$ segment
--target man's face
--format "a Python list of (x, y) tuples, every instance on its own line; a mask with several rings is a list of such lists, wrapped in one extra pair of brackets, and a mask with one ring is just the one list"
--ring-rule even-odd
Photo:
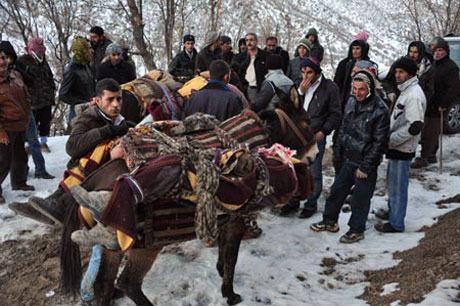
[(103, 111), (106, 115), (112, 119), (116, 118), (120, 113), (122, 104), (122, 92), (120, 91), (116, 92), (112, 92), (104, 89), (102, 97), (100, 97), (96, 96), (96, 104), (98, 105), (99, 109)]
[(90, 33), (89, 35), (89, 39), (92, 45), (96, 45), (101, 39), (101, 36), (98, 35), (94, 33)]
[(245, 44), (241, 44), (239, 47), (241, 51), (239, 52), (246, 52), (247, 50), (247, 46)]
[(408, 72), (400, 68), (396, 68), (395, 71), (395, 79), (397, 84), (402, 84), (406, 81), (411, 78), (411, 77)]
[(360, 59), (362, 54), (362, 50), (361, 46), (353, 46), (352, 49), (352, 55), (354, 59)]
[(442, 59), (448, 55), (446, 54), (448, 54), (446, 50), (442, 48), (436, 48), (434, 51), (434, 55), (433, 55), (435, 60), (437, 61)]
[(301, 68), (302, 72), (302, 76), (304, 80), (308, 80), (312, 83), (313, 83), (317, 80), (318, 76), (318, 74), (310, 67), (305, 67)]
[(300, 45), (302, 46), (299, 46), (298, 51), (300, 57), (303, 58), (307, 57), (308, 55), (308, 49), (304, 46)]
[(277, 45), (277, 41), (275, 40), (267, 40), (266, 45), (266, 47), (268, 51), (273, 53), (276, 49)]
[(193, 51), (195, 43), (194, 41), (186, 41), (184, 46), (186, 51), (190, 53)]
[(351, 73), (351, 77), (352, 77), (358, 72), (362, 70), (361, 68), (355, 65), (352, 70)]
[(6, 77), (8, 73), (8, 58), (6, 54), (2, 51), (1, 53), (0, 51), (0, 78), (6, 78)]
[(247, 49), (250, 50), (255, 50), (257, 47), (257, 40), (255, 36), (251, 35), (248, 35), (245, 37)]
[(306, 38), (312, 43), (316, 42), (315, 41), (315, 36), (314, 35), (310, 35)]
[(409, 57), (415, 61), (417, 62), (420, 56), (420, 54), (418, 48), (415, 46), (411, 46), (409, 50)]
[(358, 102), (363, 102), (367, 97), (369, 93), (369, 90), (367, 84), (363, 81), (353, 81), (352, 87), (353, 93), (353, 94)]
[(231, 51), (232, 49), (231, 42), (225, 42), (227, 43), (223, 43), (221, 46), (222, 53), (225, 54)]
[(119, 63), (120, 63), (121, 59), (121, 54), (117, 53), (111, 53), (109, 56), (109, 57), (111, 64), (115, 66), (116, 65)]

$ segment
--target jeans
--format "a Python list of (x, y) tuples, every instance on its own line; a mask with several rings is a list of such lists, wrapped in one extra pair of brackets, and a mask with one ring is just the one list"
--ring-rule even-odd
[(361, 233), (365, 231), (365, 227), (370, 207), (370, 201), (374, 193), (377, 177), (377, 172), (376, 170), (369, 174), (368, 175), (367, 179), (357, 179), (355, 176), (356, 166), (352, 165), (347, 161), (345, 162), (331, 187), (330, 194), (326, 201), (326, 205), (323, 217), (323, 221), (331, 221), (338, 222), (340, 212), (346, 198), (350, 192), (351, 188), (355, 186), (352, 196), (351, 203), (351, 207), (352, 213), (348, 224), (350, 227), (350, 231), (357, 233)]
[(46, 171), (45, 164), (45, 160), (42, 154), (41, 149), (41, 144), (38, 138), (37, 128), (34, 116), (31, 110), (30, 115), (30, 118), (26, 133), (26, 139), (29, 144), (30, 150), (35, 167), (35, 173), (36, 175), (45, 173)]
[(94, 284), (96, 280), (98, 274), (102, 259), (102, 245), (95, 245), (92, 250), (92, 255), (86, 272), (83, 278), (81, 284), (80, 293), (82, 301), (93, 301), (96, 297), (94, 293)]
[(409, 173), (411, 160), (399, 160), (389, 159), (387, 171), (387, 180), (389, 197), (388, 201), (389, 215), (389, 222), (393, 228), (399, 231), (405, 231), (404, 221), (406, 213), (408, 197)]
[(75, 107), (74, 105), (70, 105), (68, 120), (68, 126), (71, 126), (71, 122), (76, 116)]
[(310, 167), (311, 172), (314, 183), (315, 188), (315, 192), (311, 194), (304, 206), (304, 209), (308, 210), (312, 210), (317, 211), (317, 201), (321, 194), (323, 182), (322, 177), (322, 163), (325, 150), (326, 142), (326, 138), (321, 141), (317, 142), (318, 149), (319, 151), (316, 158), (314, 162)]

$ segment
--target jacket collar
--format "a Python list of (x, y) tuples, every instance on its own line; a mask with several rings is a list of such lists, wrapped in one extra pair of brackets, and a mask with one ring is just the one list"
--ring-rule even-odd
[(404, 83), (397, 85), (399, 91), (403, 92), (409, 88), (410, 87), (414, 86), (414, 85), (418, 84), (418, 80), (417, 76), (413, 76), (413, 77), (405, 81)]

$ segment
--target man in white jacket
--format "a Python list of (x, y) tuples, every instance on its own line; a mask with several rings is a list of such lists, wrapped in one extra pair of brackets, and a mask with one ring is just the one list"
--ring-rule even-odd
[(394, 62), (396, 82), (401, 93), (394, 106), (391, 113), (390, 132), (390, 139), (387, 154), (388, 161), (387, 180), (389, 197), (388, 202), (388, 215), (381, 211), (375, 215), (383, 219), (389, 218), (389, 222), (375, 225), (376, 230), (384, 233), (403, 232), (405, 228), (404, 223), (406, 212), (408, 197), (409, 173), (411, 161), (415, 156), (415, 152), (418, 144), (423, 126), (424, 115), (426, 108), (426, 99), (423, 91), (418, 82), (417, 73), (417, 65), (410, 57), (403, 57)]

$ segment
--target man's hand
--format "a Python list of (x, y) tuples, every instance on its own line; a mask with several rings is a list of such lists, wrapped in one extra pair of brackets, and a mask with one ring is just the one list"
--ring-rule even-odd
[(8, 134), (4, 131), (0, 131), (0, 144), (8, 145), (10, 141), (9, 142)]
[(439, 112), (443, 112), (446, 111), (446, 108), (442, 108), (440, 105), (438, 108)]
[(311, 80), (304, 78), (301, 83), (300, 82), (299, 88), (302, 93), (305, 93), (311, 85)]
[(367, 174), (363, 172), (358, 168), (357, 170), (356, 168), (355, 174), (356, 178), (361, 179), (367, 179), (368, 175)]
[(206, 79), (209, 80), (210, 78), (210, 74), (209, 70), (207, 70), (202, 72), (201, 71), (200, 76), (201, 76)]
[(314, 137), (317, 142), (320, 141), (322, 141), (324, 138), (324, 133), (321, 131), (319, 131), (315, 133)]

